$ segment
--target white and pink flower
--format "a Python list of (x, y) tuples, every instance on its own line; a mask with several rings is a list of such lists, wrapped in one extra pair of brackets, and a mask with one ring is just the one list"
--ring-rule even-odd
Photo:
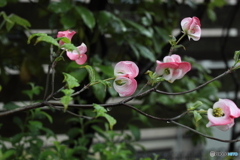
[(200, 20), (196, 17), (190, 18), (192, 17), (186, 17), (188, 18), (184, 18), (181, 22), (181, 26), (183, 30), (184, 33), (188, 35), (189, 41), (190, 39), (191, 37), (194, 41), (198, 41), (200, 39), (201, 33), (201, 27)]
[[(65, 37), (68, 38), (71, 42), (71, 40), (73, 36), (76, 32), (74, 31), (67, 30), (65, 31), (59, 31), (57, 35), (57, 38), (61, 37)], [(63, 45), (65, 43), (63, 41), (59, 41), (59, 45)]]
[(79, 50), (69, 51), (66, 52), (68, 57), (69, 57), (70, 60), (74, 60), (77, 64), (81, 65), (85, 63), (87, 60), (87, 55), (85, 54), (87, 51), (87, 47), (83, 42), (81, 45), (76, 48)]
[(115, 90), (119, 93), (119, 96), (123, 97), (127, 96), (131, 96), (136, 91), (137, 87), (137, 82), (134, 78), (138, 75), (139, 71), (139, 69), (137, 65), (134, 62), (130, 61), (121, 61), (117, 63), (114, 68), (114, 74), (116, 78), (114, 81), (113, 86)]
[(213, 109), (209, 108), (207, 114), (209, 121), (209, 123), (205, 126), (208, 127), (215, 126), (219, 129), (223, 131), (225, 131), (231, 128), (234, 124), (234, 118), (236, 118), (240, 117), (240, 110), (233, 101), (232, 101), (228, 99), (218, 99), (220, 100), (213, 104)]
[(155, 70), (156, 74), (163, 77), (163, 78), (171, 83), (172, 83), (177, 79), (181, 79), (187, 72), (191, 70), (191, 64), (188, 62), (183, 62), (181, 61), (181, 57), (177, 55), (173, 54), (174, 55), (164, 57), (163, 62), (156, 60), (157, 66)]

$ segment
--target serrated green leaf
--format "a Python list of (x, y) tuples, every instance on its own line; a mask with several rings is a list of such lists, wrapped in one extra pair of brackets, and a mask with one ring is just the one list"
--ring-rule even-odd
[(79, 15), (83, 20), (83, 21), (88, 28), (93, 29), (93, 28), (95, 25), (95, 19), (92, 12), (88, 9), (86, 7), (80, 6), (75, 6), (75, 9)]
[(27, 43), (29, 44), (32, 38), (37, 37), (43, 36), (47, 36), (47, 34), (43, 33), (34, 33), (36, 34), (31, 34), (28, 38)]
[(97, 104), (93, 104), (94, 109), (96, 109), (93, 111), (97, 113), (96, 118), (98, 117), (102, 117), (106, 118), (109, 124), (110, 129), (113, 129), (113, 127), (116, 123), (116, 121), (113, 117), (106, 113), (107, 111), (105, 108)]
[(63, 105), (64, 107), (64, 111), (66, 111), (68, 107), (69, 104), (73, 99), (71, 95), (73, 94), (74, 90), (72, 89), (65, 89), (61, 91), (65, 94), (63, 95), (65, 96), (61, 97), (60, 101)]
[(93, 92), (96, 98), (101, 102), (103, 102), (105, 97), (106, 97), (106, 87), (102, 84), (96, 84), (92, 86), (93, 90)]
[(58, 41), (50, 36), (42, 36), (38, 37), (35, 43), (36, 45), (38, 42), (42, 42), (41, 41), (49, 43), (54, 45), (58, 47), (59, 47), (59, 45)]
[(153, 53), (147, 48), (144, 46), (140, 44), (136, 44), (136, 46), (138, 49), (141, 55), (146, 58), (152, 61), (153, 63), (155, 61), (155, 57)]
[(63, 82), (66, 82), (69, 89), (76, 87), (80, 86), (79, 85), (78, 80), (76, 78), (69, 74), (63, 72), (64, 78)]

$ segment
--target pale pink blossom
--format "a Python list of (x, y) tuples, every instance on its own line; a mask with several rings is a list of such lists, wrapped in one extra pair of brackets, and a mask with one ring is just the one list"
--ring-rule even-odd
[(114, 81), (113, 86), (115, 90), (119, 93), (119, 96), (123, 97), (127, 96), (131, 96), (136, 91), (137, 87), (137, 82), (134, 78), (138, 75), (139, 71), (139, 69), (137, 65), (134, 62), (130, 61), (121, 61), (117, 63), (114, 68), (114, 74), (116, 78)]
[(186, 17), (188, 18), (184, 18), (181, 22), (181, 26), (183, 30), (184, 33), (188, 35), (189, 41), (190, 39), (191, 37), (194, 41), (198, 41), (200, 39), (201, 33), (201, 27), (200, 20), (196, 17), (192, 17), (194, 18)]
[(117, 78), (119, 76), (123, 77), (134, 78), (138, 75), (139, 71), (139, 68), (138, 67), (134, 62), (130, 61), (122, 61), (118, 62), (115, 66), (114, 70), (114, 74)]
[(163, 77), (163, 78), (171, 83), (175, 81), (177, 79), (181, 79), (191, 68), (191, 64), (188, 62), (183, 62), (181, 61), (181, 57), (177, 55), (173, 54), (174, 55), (164, 57), (163, 62), (156, 60), (157, 66), (155, 70), (156, 74)]
[[(71, 42), (71, 40), (73, 36), (76, 32), (74, 31), (67, 30), (65, 31), (59, 31), (57, 35), (57, 38), (62, 37), (67, 37)], [(59, 41), (59, 45), (63, 45), (65, 43), (63, 41)]]
[(87, 55), (85, 54), (87, 51), (87, 47), (83, 42), (81, 45), (77, 47), (78, 50), (71, 51), (67, 51), (66, 53), (70, 60), (74, 60), (77, 64), (81, 65), (85, 63), (87, 60)]
[(232, 101), (228, 99), (218, 99), (220, 100), (213, 104), (213, 109), (208, 109), (208, 113), (207, 114), (209, 121), (209, 123), (205, 126), (208, 127), (215, 126), (219, 129), (223, 131), (225, 131), (231, 128), (234, 124), (234, 118), (238, 118), (240, 115), (240, 110), (233, 101)]
[(127, 96), (131, 96), (136, 90), (137, 86), (137, 81), (133, 78), (121, 77), (117, 77), (114, 81), (113, 86), (115, 90), (119, 93), (119, 96), (123, 97)]

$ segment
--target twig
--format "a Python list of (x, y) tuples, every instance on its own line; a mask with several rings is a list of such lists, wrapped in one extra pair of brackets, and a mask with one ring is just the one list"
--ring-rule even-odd
[(210, 136), (197, 131), (198, 130), (195, 130), (187, 126), (172, 120), (170, 121), (168, 121), (182, 127), (192, 131), (196, 133), (209, 139), (210, 139), (222, 142), (228, 143), (232, 143), (240, 141), (240, 139), (230, 140), (226, 140), (220, 139), (213, 137)]
[(167, 95), (179, 95), (189, 93), (197, 90), (216, 80), (232, 72), (232, 70), (230, 69), (226, 71), (220, 75), (206, 82), (201, 85), (200, 85), (197, 87), (191, 90), (185, 91), (183, 92), (171, 93), (158, 90), (155, 90), (155, 92)]

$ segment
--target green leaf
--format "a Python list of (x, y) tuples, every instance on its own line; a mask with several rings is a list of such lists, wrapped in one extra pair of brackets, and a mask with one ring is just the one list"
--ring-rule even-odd
[(240, 51), (235, 51), (234, 55), (234, 59), (236, 63), (240, 60), (239, 59)]
[(128, 124), (128, 126), (132, 134), (135, 138), (135, 140), (140, 140), (141, 135), (139, 127), (136, 127), (138, 126)]
[(106, 87), (102, 84), (96, 84), (92, 86), (93, 88), (93, 92), (97, 99), (101, 102), (103, 102), (105, 97), (106, 97)]
[(95, 25), (95, 19), (92, 12), (88, 9), (86, 7), (80, 6), (75, 6), (75, 9), (79, 15), (83, 20), (83, 21), (88, 28), (93, 29), (93, 28)]
[(7, 110), (12, 110), (18, 108), (19, 108), (19, 106), (12, 102), (10, 102), (6, 104), (2, 107)]
[(25, 28), (31, 27), (31, 24), (29, 23), (30, 22), (25, 19), (18, 16), (14, 14), (10, 14), (12, 15), (9, 15), (9, 19), (13, 22)]
[(124, 22), (133, 27), (137, 29), (140, 34), (141, 32), (141, 34), (146, 36), (147, 37), (152, 38), (153, 34), (152, 32), (141, 25), (132, 21), (124, 19)]
[(5, 151), (3, 154), (0, 158), (0, 160), (5, 160), (9, 158), (10, 157), (15, 154), (16, 150), (10, 150), (12, 149)]
[(59, 45), (58, 41), (50, 36), (42, 36), (38, 37), (35, 43), (36, 44), (41, 41), (42, 41), (55, 45), (55, 46), (59, 47)]
[(91, 83), (95, 82), (97, 80), (96, 77), (96, 73), (94, 69), (92, 69), (94, 68), (88, 65), (86, 65), (82, 67), (86, 68), (89, 74), (89, 78)]
[(65, 44), (61, 45), (61, 48), (66, 48), (64, 49), (71, 51), (75, 51), (73, 50), (80, 51), (77, 49), (78, 48), (73, 45), (74, 44), (69, 43), (63, 43)]
[(74, 15), (67, 14), (63, 14), (61, 18), (60, 17), (60, 22), (61, 22), (65, 29), (73, 28), (76, 24), (76, 18), (72, 18), (73, 16)]
[(56, 13), (64, 13), (71, 9), (72, 7), (72, 6), (69, 2), (65, 1), (61, 1), (63, 2), (59, 1), (61, 2), (51, 3), (49, 4), (48, 9), (53, 12)]
[(3, 6), (7, 5), (7, 0), (1, 0), (0, 3), (0, 7), (5, 7)]
[(0, 93), (2, 90), (2, 86), (0, 84)]
[(102, 72), (106, 75), (110, 77), (113, 77), (114, 75), (114, 68), (111, 66), (103, 65), (99, 65), (96, 67), (100, 68), (101, 72)]
[(106, 118), (109, 124), (111, 130), (112, 128), (113, 130), (113, 127), (116, 123), (116, 121), (113, 117), (106, 113), (107, 111), (105, 108), (97, 104), (93, 104), (93, 107), (96, 109), (93, 111), (97, 113), (96, 118), (98, 117), (102, 117)]
[(35, 37), (43, 36), (47, 36), (47, 34), (43, 33), (34, 33), (36, 34), (31, 34), (28, 38), (28, 39), (27, 43), (30, 44), (31, 39)]
[(146, 58), (152, 61), (153, 63), (155, 61), (155, 57), (153, 53), (147, 48), (144, 46), (140, 44), (136, 44), (136, 46), (138, 49), (141, 55)]
[(64, 78), (63, 82), (66, 82), (69, 89), (80, 86), (77, 79), (71, 75), (63, 72)]
[(201, 106), (203, 103), (200, 101), (195, 102), (192, 106), (190, 106), (189, 110), (194, 110)]
[(105, 29), (105, 28), (107, 25), (112, 19), (114, 15), (111, 13), (107, 11), (100, 11), (97, 16), (99, 17), (97, 17), (98, 23), (98, 25), (101, 30)]
[(65, 90), (60, 90), (65, 94), (63, 95), (65, 96), (61, 97), (60, 101), (63, 105), (64, 107), (64, 111), (66, 111), (68, 107), (69, 104), (73, 99), (71, 95), (73, 95), (71, 94), (75, 92), (74, 91), (73, 89), (63, 89)]
[(202, 116), (199, 114), (201, 113), (199, 113), (195, 110), (194, 112), (193, 110), (195, 124), (197, 125), (197, 122), (202, 119)]

